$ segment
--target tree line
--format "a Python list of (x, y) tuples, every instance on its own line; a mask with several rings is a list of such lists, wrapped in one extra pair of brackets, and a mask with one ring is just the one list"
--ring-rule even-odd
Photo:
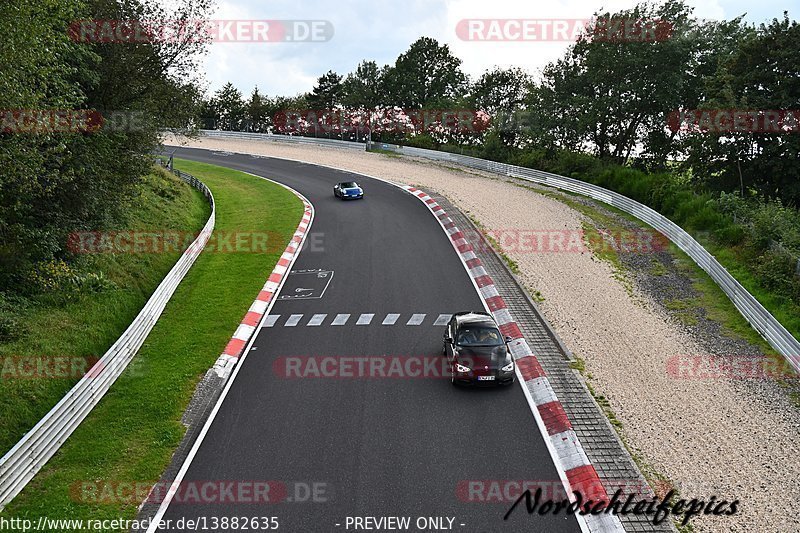
[[(778, 124), (783, 130), (764, 130), (760, 115), (740, 128), (718, 128), (739, 120), (733, 112), (800, 110), (800, 26), (786, 14), (760, 25), (746, 23), (742, 17), (722, 21), (697, 19), (683, 1), (668, 1), (658, 5), (643, 3), (624, 11), (595, 13), (595, 26), (615, 20), (658, 20), (672, 28), (666, 38), (626, 42), (612, 39), (592, 39), (593, 27), (537, 76), (521, 68), (492, 68), (473, 80), (461, 70), (461, 61), (447, 46), (427, 37), (418, 39), (390, 65), (379, 66), (375, 61), (365, 60), (345, 76), (331, 70), (321, 75), (310, 92), (288, 97), (263, 95), (257, 88), (246, 98), (230, 82), (201, 104), (201, 128), (284, 133), (276, 118), (288, 110), (319, 110), (316, 121), (327, 111), (336, 110), (334, 120), (387, 109), (468, 109), (489, 115), (492, 124), (487, 129), (440, 128), (399, 131), (372, 127), (372, 139), (440, 149), (459, 149), (484, 158), (517, 163), (551, 159), (567, 154), (589, 154), (602, 161), (656, 172), (668, 170), (687, 175), (694, 185), (711, 191), (750, 191), (795, 204), (800, 197), (800, 124), (793, 130), (791, 120)], [(364, 128), (328, 128), (314, 124), (298, 133), (361, 140), (371, 125)], [(676, 115), (686, 120), (692, 110), (717, 110), (697, 120), (671, 124)]]
[(0, 9), (0, 125), (0, 289), (21, 289), (33, 271), (55, 259), (69, 258), (69, 251), (66, 246), (70, 232), (97, 229), (119, 220), (141, 180), (152, 166), (151, 152), (159, 146), (159, 135), (163, 128), (185, 125), (197, 116), (201, 96), (196, 59), (207, 43), (200, 38), (163, 40), (151, 36), (125, 42), (113, 41), (113, 32), (91, 42), (82, 42), (73, 31), (79, 21), (104, 20), (184, 20), (206, 16), (211, 0), (179, 0), (174, 11), (165, 11), (157, 0), (3, 0)]

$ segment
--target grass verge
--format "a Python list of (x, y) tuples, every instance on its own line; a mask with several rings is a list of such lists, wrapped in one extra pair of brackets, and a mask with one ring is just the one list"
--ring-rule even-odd
[[(69, 265), (62, 263), (58, 271), (61, 278), (90, 276), (104, 281), (90, 290), (70, 283), (48, 283), (49, 289), (30, 297), (6, 294), (1, 299), (14, 302), (13, 321), (21, 325), (11, 341), (0, 343), (0, 455), (6, 452), (58, 402), (91, 364), (94, 358), (101, 357), (130, 323), (179, 257), (179, 250), (168, 253), (105, 253), (80, 255)], [(166, 229), (193, 233), (201, 230), (211, 211), (203, 195), (171, 174), (156, 167), (142, 182), (124, 220), (108, 231), (162, 231)], [(48, 377), (35, 366), (36, 361), (67, 361), (65, 371), (54, 369)]]
[(212, 189), (217, 203), (216, 233), (233, 231), (262, 232), (279, 242), (268, 246), (270, 253), (227, 253), (204, 251), (178, 288), (138, 355), (136, 371), (124, 374), (58, 453), (18, 497), (7, 507), (1, 516), (37, 518), (43, 516), (79, 519), (133, 519), (139, 502), (138, 498), (112, 493), (108, 498), (80, 497), (79, 484), (86, 481), (111, 484), (156, 482), (168, 464), (185, 431), (180, 420), (198, 382), (221, 352), (274, 266), (296, 228), (303, 213), (303, 203), (289, 191), (279, 186), (243, 173), (201, 163), (176, 161), (177, 167), (200, 178)]

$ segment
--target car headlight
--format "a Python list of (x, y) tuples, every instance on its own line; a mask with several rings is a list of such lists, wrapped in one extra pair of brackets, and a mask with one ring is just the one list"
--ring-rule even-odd
[(470, 368), (468, 367), (457, 363), (456, 366), (456, 370), (461, 373), (463, 373), (470, 372)]
[(509, 363), (501, 368), (502, 371), (505, 372), (509, 372), (513, 371), (514, 367), (514, 363), (513, 361)]

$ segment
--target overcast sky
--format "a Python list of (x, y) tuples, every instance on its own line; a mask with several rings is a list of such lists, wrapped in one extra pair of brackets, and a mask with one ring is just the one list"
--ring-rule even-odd
[[(628, 8), (636, 4), (635, 0), (475, 0), (219, 0), (214, 19), (323, 20), (333, 25), (334, 35), (328, 42), (267, 43), (218, 42), (212, 45), (204, 63), (210, 92), (230, 81), (247, 96), (256, 85), (266, 95), (292, 95), (310, 90), (318, 76), (331, 69), (341, 74), (351, 72), (362, 59), (375, 60), (379, 65), (390, 64), (419, 37), (428, 36), (450, 45), (452, 51), (463, 60), (462, 69), (474, 78), (495, 65), (503, 67), (519, 66), (535, 74), (547, 63), (561, 56), (569, 42), (485, 42), (465, 41), (456, 36), (456, 24), (463, 19), (587, 19), (601, 7), (611, 11)], [(800, 10), (800, 0), (688, 0), (697, 17), (712, 19), (729, 19), (745, 13), (748, 21), (759, 23), (779, 17), (786, 9), (795, 20)]]

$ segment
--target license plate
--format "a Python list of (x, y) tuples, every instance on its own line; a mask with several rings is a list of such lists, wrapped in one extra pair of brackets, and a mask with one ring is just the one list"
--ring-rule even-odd
[(490, 381), (495, 379), (495, 376), (477, 376), (477, 379), (480, 381)]

